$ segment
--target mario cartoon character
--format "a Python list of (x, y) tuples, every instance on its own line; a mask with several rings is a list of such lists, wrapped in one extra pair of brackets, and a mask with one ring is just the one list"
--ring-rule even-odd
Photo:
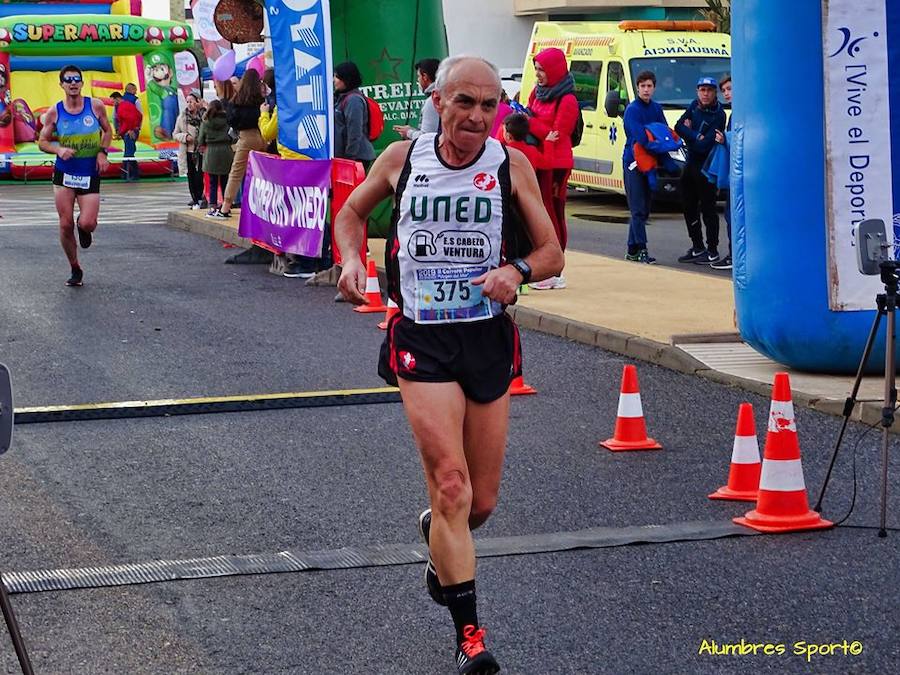
[(0, 28), (0, 48), (4, 48), (9, 46), (11, 42), (11, 36), (6, 28)]
[(171, 139), (178, 113), (178, 106), (177, 91), (172, 85), (173, 67), (166, 54), (159, 52), (153, 52), (146, 57), (145, 77), (147, 82), (146, 88), (150, 105), (150, 117), (154, 133), (160, 139)]
[(161, 45), (164, 39), (164, 35), (161, 29), (155, 26), (152, 26), (147, 28), (145, 35), (146, 41), (150, 44), (156, 46)]
[(187, 40), (187, 30), (182, 26), (176, 26), (171, 28), (169, 37), (171, 41), (175, 44), (184, 44)]

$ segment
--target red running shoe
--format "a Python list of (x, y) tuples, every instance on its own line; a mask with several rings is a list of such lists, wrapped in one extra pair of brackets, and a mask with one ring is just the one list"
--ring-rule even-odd
[(457, 668), (460, 675), (493, 675), (501, 670), (495, 658), (486, 649), (484, 645), (485, 630), (472, 625), (468, 625), (463, 628), (464, 641), (458, 646), (456, 653)]

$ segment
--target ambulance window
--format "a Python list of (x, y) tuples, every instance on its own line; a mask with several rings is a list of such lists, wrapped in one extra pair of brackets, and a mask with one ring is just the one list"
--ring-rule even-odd
[(616, 91), (619, 95), (622, 102), (621, 111), (623, 111), (628, 102), (628, 96), (626, 78), (623, 64), (618, 62), (613, 61), (608, 64), (607, 71), (607, 92)]
[(602, 61), (572, 61), (570, 67), (575, 83), (575, 95), (578, 101), (580, 109), (584, 110), (593, 111), (597, 109), (600, 75), (602, 68)]

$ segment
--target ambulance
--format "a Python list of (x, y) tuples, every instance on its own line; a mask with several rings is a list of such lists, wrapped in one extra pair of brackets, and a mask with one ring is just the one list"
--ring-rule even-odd
[[(706, 75), (717, 80), (730, 71), (731, 40), (729, 35), (715, 32), (714, 23), (705, 21), (655, 21), (633, 20), (617, 22), (536, 22), (524, 66), (520, 102), (525, 106), (535, 85), (533, 57), (544, 48), (557, 47), (565, 53), (573, 75), (584, 127), (581, 143), (574, 150), (574, 165), (569, 184), (576, 188), (624, 194), (622, 158), (625, 140), (622, 115), (628, 103), (636, 98), (635, 77), (642, 71), (649, 70), (655, 73), (657, 82), (653, 100), (661, 104), (671, 127), (696, 97), (696, 82)], [(661, 197), (678, 194), (678, 176), (661, 174), (660, 180)]]

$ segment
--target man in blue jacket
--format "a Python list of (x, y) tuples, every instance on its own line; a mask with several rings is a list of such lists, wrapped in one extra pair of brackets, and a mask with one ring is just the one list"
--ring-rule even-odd
[(645, 129), (646, 125), (656, 122), (667, 124), (661, 105), (652, 99), (656, 84), (655, 74), (650, 71), (641, 71), (636, 78), (637, 99), (630, 103), (625, 110), (623, 124), (627, 135), (623, 155), (623, 171), (626, 194), (631, 215), (628, 236), (628, 251), (624, 259), (652, 265), (657, 260), (650, 256), (647, 249), (646, 223), (650, 215), (651, 199), (651, 191), (647, 175), (639, 171), (634, 155), (633, 147), (636, 142), (644, 144), (648, 141)]
[[(709, 154), (716, 142), (716, 131), (725, 131), (726, 114), (717, 97), (718, 82), (713, 77), (701, 77), (697, 85), (697, 97), (677, 122), (675, 129), (688, 147), (688, 156), (681, 182), (684, 216), (692, 247), (677, 260), (684, 263), (710, 264), (719, 260), (718, 245), (719, 223), (716, 207), (717, 188), (702, 175), (702, 169)], [(701, 216), (706, 230), (706, 246), (704, 243), (700, 220)]]

